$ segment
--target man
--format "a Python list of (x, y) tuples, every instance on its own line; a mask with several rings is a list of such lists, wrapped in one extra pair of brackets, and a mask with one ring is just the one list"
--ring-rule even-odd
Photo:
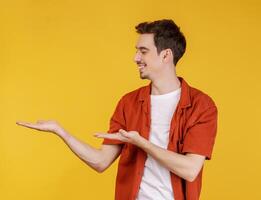
[(171, 20), (161, 20), (148, 23), (144, 22), (135, 27), (140, 35), (136, 45), (135, 61), (138, 66), (141, 79), (148, 79), (152, 82), (148, 86), (142, 87), (123, 96), (120, 100), (110, 121), (109, 134), (97, 133), (96, 137), (105, 139), (100, 149), (96, 149), (82, 142), (71, 135), (66, 131), (55, 121), (39, 121), (35, 124), (24, 122), (17, 122), (21, 125), (38, 130), (52, 132), (61, 137), (74, 153), (88, 165), (97, 171), (102, 172), (111, 165), (114, 160), (120, 155), (116, 184), (115, 199), (120, 200), (168, 200), (172, 199), (179, 200), (194, 200), (199, 199), (201, 187), (202, 171), (205, 159), (210, 159), (216, 135), (217, 121), (217, 109), (212, 99), (207, 95), (199, 90), (189, 86), (183, 78), (177, 77), (175, 68), (178, 61), (185, 52), (186, 44), (185, 38), (176, 24)]

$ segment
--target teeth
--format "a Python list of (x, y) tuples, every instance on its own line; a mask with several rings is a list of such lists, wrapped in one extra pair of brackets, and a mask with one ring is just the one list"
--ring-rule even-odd
[(139, 65), (138, 68), (140, 69), (145, 67), (147, 65), (143, 64), (145, 65)]

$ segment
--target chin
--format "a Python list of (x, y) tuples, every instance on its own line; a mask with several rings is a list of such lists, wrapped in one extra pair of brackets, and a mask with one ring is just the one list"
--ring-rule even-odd
[(147, 75), (144, 75), (140, 74), (140, 78), (144, 80), (145, 79), (151, 80), (150, 79)]

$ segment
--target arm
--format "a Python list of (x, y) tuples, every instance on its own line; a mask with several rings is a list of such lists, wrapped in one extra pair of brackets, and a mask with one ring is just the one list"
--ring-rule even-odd
[(64, 130), (57, 122), (53, 121), (38, 121), (37, 123), (19, 122), (16, 124), (26, 127), (34, 129), (41, 131), (51, 132), (59, 136), (64, 141), (74, 154), (80, 158), (82, 160), (89, 166), (98, 172), (102, 172), (110, 166), (113, 162), (119, 155), (121, 150), (121, 146), (119, 145), (102, 145), (100, 149), (96, 149), (85, 143), (84, 143)]
[(190, 182), (194, 181), (195, 179), (198, 175), (204, 163), (205, 157), (205, 156), (194, 154), (188, 153), (184, 155), (164, 149), (154, 144), (143, 138), (140, 142), (140, 148), (141, 148), (147, 153), (173, 173)]
[(96, 134), (97, 137), (113, 139), (119, 140), (124, 142), (128, 142), (137, 146), (142, 149), (160, 163), (172, 172), (184, 179), (191, 182), (197, 177), (203, 165), (206, 158), (209, 159), (211, 158), (211, 154), (215, 139), (217, 127), (217, 109), (213, 101), (210, 101), (207, 108), (201, 108), (201, 113), (197, 117), (197, 119), (191, 127), (189, 128), (185, 138), (184, 139), (184, 145), (182, 150), (183, 154), (176, 153), (159, 147), (151, 143), (147, 140), (141, 136), (135, 131), (131, 131), (127, 132), (122, 130), (115, 134)]
[(153, 144), (141, 136), (140, 136), (138, 132), (134, 131), (127, 132), (123, 130), (120, 130), (119, 133), (113, 134), (104, 134), (100, 133), (96, 134), (96, 137), (102, 138), (115, 139), (131, 143), (137, 146), (142, 149), (165, 167), (170, 171), (175, 174), (188, 181), (192, 182), (196, 178), (202, 167), (204, 163), (205, 157), (200, 155), (194, 154), (185, 154), (187, 155), (180, 154), (164, 149)]

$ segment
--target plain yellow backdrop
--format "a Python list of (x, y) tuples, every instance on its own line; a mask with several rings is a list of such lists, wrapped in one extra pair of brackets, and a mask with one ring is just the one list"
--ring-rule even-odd
[(261, 143), (260, 114), (261, 90), (260, 71), (261, 2), (256, 0), (186, 1), (171, 0), (159, 1), (143, 0), (122, 1), (46, 0), (12, 0), (8, 1), (0, 0), (0, 7), (0, 200), (39, 200), (104, 199), (113, 200), (117, 161), (104, 174), (98, 174), (78, 159), (58, 137), (52, 134), (19, 127), (14, 123), (18, 120), (33, 121), (40, 119), (56, 119), (73, 135), (96, 147), (100, 146), (101, 141), (91, 136), (97, 131), (107, 131), (110, 117), (120, 97), (124, 94), (148, 83), (139, 79), (138, 69), (133, 61), (137, 36), (134, 26), (141, 22), (167, 18), (173, 19), (181, 28), (187, 39), (187, 51), (177, 66), (177, 74), (183, 77), (192, 85), (209, 94), (215, 101), (219, 109), (218, 132), (212, 160), (205, 163), (203, 186), (201, 200), (232, 200), (261, 199), (260, 183), (261, 158), (260, 153)]

